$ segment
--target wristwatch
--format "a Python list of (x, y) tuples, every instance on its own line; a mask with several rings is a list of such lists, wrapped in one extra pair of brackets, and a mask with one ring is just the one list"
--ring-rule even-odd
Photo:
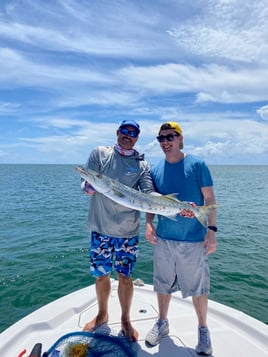
[(208, 229), (213, 230), (211, 231), (217, 232), (217, 230), (218, 230), (216, 226), (208, 226)]

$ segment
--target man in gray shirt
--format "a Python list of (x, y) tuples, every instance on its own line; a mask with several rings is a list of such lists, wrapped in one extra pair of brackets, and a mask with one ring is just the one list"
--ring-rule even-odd
[[(130, 320), (130, 311), (133, 294), (132, 272), (135, 266), (138, 251), (140, 220), (140, 212), (118, 204), (98, 192), (94, 192), (88, 183), (83, 182), (82, 187), (85, 192), (91, 195), (88, 223), (91, 233), (90, 262), (91, 273), (96, 279), (96, 290), (98, 305), (98, 312), (96, 317), (84, 326), (84, 331), (93, 331), (102, 325), (108, 323), (108, 302), (111, 289), (110, 280), (110, 275), (112, 268), (113, 256), (115, 256), (114, 268), (118, 274), (119, 287), (118, 294), (121, 307), (121, 331), (127, 338), (134, 341), (138, 340), (138, 333), (133, 327)], [(139, 124), (131, 120), (123, 120), (116, 132), (117, 136), (117, 142), (113, 147), (99, 146), (92, 151), (87, 161), (86, 167), (114, 179), (118, 179), (122, 183), (132, 188), (148, 193), (153, 192), (154, 190), (149, 171), (149, 165), (144, 159), (134, 148), (140, 132)]]

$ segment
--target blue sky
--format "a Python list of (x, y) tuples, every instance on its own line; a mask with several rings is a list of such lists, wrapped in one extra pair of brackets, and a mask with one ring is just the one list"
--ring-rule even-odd
[(115, 132), (121, 119), (136, 119), (141, 125), (141, 134), (136, 148), (145, 154), (150, 164), (158, 161), (163, 155), (155, 138), (159, 127), (165, 120), (179, 121), (183, 130), (185, 151), (202, 157), (210, 164), (268, 164), (268, 1), (262, 0), (109, 0), (1, 0), (0, 5), (0, 163), (69, 163), (80, 164), (85, 162), (91, 149), (97, 145), (112, 145), (115, 141)]

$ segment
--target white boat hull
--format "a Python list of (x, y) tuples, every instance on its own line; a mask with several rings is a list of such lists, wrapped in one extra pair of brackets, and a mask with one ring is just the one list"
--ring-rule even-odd
[[(28, 350), (24, 356), (28, 356), (34, 345), (38, 342), (42, 343), (43, 352), (47, 351), (52, 344), (60, 337), (65, 334), (76, 331), (81, 331), (86, 322), (94, 318), (97, 312), (97, 304), (95, 294), (95, 286), (93, 285), (65, 296), (37, 310), (16, 323), (0, 334), (0, 357), (17, 357), (24, 349)], [(138, 352), (138, 357), (143, 357), (151, 355), (164, 357), (169, 356), (186, 357), (197, 356), (194, 350), (197, 340), (197, 322), (195, 313), (190, 299), (182, 299), (180, 293), (173, 294), (169, 312), (170, 333), (168, 337), (163, 338), (158, 346), (149, 348), (145, 343), (145, 337), (149, 329), (151, 329), (158, 316), (156, 295), (151, 285), (135, 286), (131, 315), (131, 319), (134, 327), (139, 331)], [(208, 324), (210, 329), (213, 347), (213, 357), (263, 357), (268, 356), (268, 326), (261, 322), (241, 312), (209, 300)], [(109, 325), (116, 334), (120, 329), (120, 307), (117, 296), (117, 281), (112, 281), (112, 292), (110, 300), (109, 317)]]

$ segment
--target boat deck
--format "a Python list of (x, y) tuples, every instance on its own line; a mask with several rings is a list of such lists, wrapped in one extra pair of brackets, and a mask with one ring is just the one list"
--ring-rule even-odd
[[(86, 322), (90, 321), (96, 316), (97, 308), (94, 284), (61, 298), (43, 307), (22, 319), (0, 334), (0, 357), (17, 357), (25, 348), (28, 352), (23, 356), (27, 357), (34, 345), (38, 342), (42, 343), (43, 351), (47, 351), (52, 344), (60, 337), (65, 334), (76, 331), (81, 331)], [(158, 315), (156, 295), (151, 285), (135, 286), (131, 315), (133, 325), (139, 332), (139, 340), (137, 345), (138, 357), (155, 356), (172, 356), (183, 357), (198, 356), (194, 349), (197, 342), (197, 323), (195, 312), (190, 299), (182, 299), (179, 293), (173, 294), (169, 312), (170, 335), (161, 340), (160, 345), (153, 347), (148, 347), (145, 343), (145, 335), (152, 327)], [(209, 300), (208, 323), (212, 340), (214, 357), (263, 357), (268, 356), (268, 326), (261, 322), (241, 312)], [(116, 335), (120, 329), (120, 307), (117, 295), (117, 281), (113, 281), (109, 313), (110, 313), (109, 326)]]

